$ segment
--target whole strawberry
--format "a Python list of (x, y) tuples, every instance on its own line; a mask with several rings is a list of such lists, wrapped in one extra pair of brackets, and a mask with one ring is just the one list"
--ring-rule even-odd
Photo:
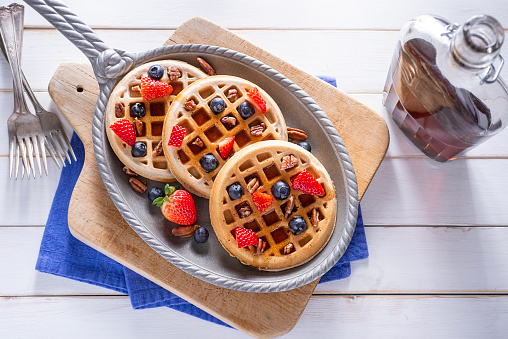
[(157, 80), (152, 79), (148, 77), (141, 77), (141, 85), (140, 87), (142, 96), (144, 101), (150, 101), (157, 98), (163, 97), (172, 93), (173, 87), (167, 83)]
[(193, 199), (189, 192), (182, 190), (178, 190), (172, 186), (166, 185), (165, 190), (166, 196), (155, 199), (153, 203), (154, 204), (161, 208), (163, 215), (170, 221), (182, 225), (190, 225), (194, 224), (197, 218), (197, 213)]

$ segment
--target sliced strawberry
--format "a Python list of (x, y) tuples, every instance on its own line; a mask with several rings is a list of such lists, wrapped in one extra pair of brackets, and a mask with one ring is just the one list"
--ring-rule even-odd
[(174, 125), (171, 132), (170, 138), (168, 142), (168, 146), (173, 146), (179, 148), (181, 147), (184, 137), (186, 133), (186, 128), (181, 126), (175, 125)]
[(239, 248), (258, 244), (258, 239), (256, 235), (252, 230), (241, 227), (239, 227), (235, 229), (236, 240)]
[(307, 194), (311, 194), (319, 196), (324, 196), (325, 192), (323, 188), (315, 178), (307, 170), (303, 170), (303, 171), (299, 173), (297, 177), (295, 178), (291, 187), (292, 189), (300, 191)]
[(227, 158), (231, 152), (232, 149), (234, 144), (235, 138), (235, 136), (231, 136), (233, 137), (228, 137), (224, 138), (220, 143), (219, 141), (219, 150), (220, 154), (223, 159), (227, 159)]
[(252, 194), (252, 199), (257, 208), (260, 212), (263, 212), (270, 206), (274, 199), (271, 195), (265, 193), (259, 192), (255, 192), (253, 193)]
[(133, 147), (136, 141), (136, 134), (133, 126), (129, 120), (127, 119), (122, 119), (115, 121), (110, 127), (110, 128), (119, 138), (125, 142), (130, 146)]
[(140, 89), (143, 100), (148, 101), (165, 96), (171, 94), (173, 90), (172, 86), (164, 82), (152, 79), (148, 77), (141, 77), (141, 84)]
[(252, 87), (247, 93), (248, 96), (254, 104), (256, 104), (263, 114), (266, 113), (266, 104), (265, 100), (261, 97), (259, 90), (255, 87)]
[(182, 225), (191, 225), (195, 222), (197, 218), (197, 214), (195, 205), (192, 197), (189, 192), (182, 190), (177, 190), (172, 194), (170, 195), (168, 201), (164, 201), (162, 204), (161, 210), (163, 214), (169, 221)]

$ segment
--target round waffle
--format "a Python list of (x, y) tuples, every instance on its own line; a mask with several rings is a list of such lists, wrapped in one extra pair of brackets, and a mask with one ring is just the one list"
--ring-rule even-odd
[[(162, 138), (163, 125), (165, 116), (172, 102), (179, 93), (196, 80), (206, 77), (207, 75), (197, 68), (184, 62), (172, 60), (160, 60), (144, 64), (136, 68), (123, 77), (112, 92), (107, 106), (105, 124), (108, 139), (115, 153), (122, 163), (135, 172), (144, 177), (154, 180), (166, 182), (172, 182), (176, 179), (171, 172), (163, 153), (154, 156), (153, 151)], [(142, 133), (136, 133), (136, 140), (145, 143), (147, 147), (147, 154), (143, 157), (133, 157), (131, 153), (131, 147), (123, 141), (108, 127), (118, 119), (128, 119), (133, 123), (135, 119), (130, 114), (131, 106), (136, 103), (144, 103), (146, 113), (144, 117), (138, 119), (142, 124)], [(141, 94), (136, 88), (140, 83), (141, 76), (146, 78), (149, 67), (155, 64), (164, 67), (164, 76), (159, 80), (168, 83), (174, 88), (170, 95), (155, 99), (147, 102), (143, 101)], [(168, 74), (169, 67), (176, 67), (181, 76), (171, 81)], [(124, 109), (118, 110), (119, 104)]]
[[(199, 196), (209, 198), (214, 179), (222, 167), (233, 154), (243, 148), (255, 142), (267, 140), (287, 140), (287, 131), (284, 118), (280, 110), (274, 101), (266, 92), (247, 80), (232, 76), (217, 75), (205, 78), (195, 82), (180, 93), (171, 106), (164, 123), (163, 140), (164, 153), (168, 161), (170, 169), (180, 183), (189, 191)], [(241, 103), (247, 101), (247, 91), (256, 86), (266, 103), (266, 114), (262, 113), (258, 107), (254, 104), (254, 114), (247, 119), (243, 119), (237, 109)], [(181, 147), (168, 146), (174, 125), (184, 127), (186, 131)], [(219, 150), (219, 143), (228, 137), (235, 137), (234, 147), (227, 159), (222, 159)], [(213, 154), (219, 165), (210, 172), (206, 172), (200, 162), (204, 155)], [(211, 101), (218, 97), (222, 98), (226, 104), (225, 110), (218, 114), (214, 114), (209, 106)], [(262, 125), (262, 131), (258, 136), (251, 129)], [(191, 101), (196, 105), (190, 110), (184, 106)], [(228, 118), (235, 121), (227, 123)]]
[[(211, 222), (217, 236), (224, 248), (243, 263), (267, 271), (278, 271), (291, 268), (305, 263), (311, 259), (326, 245), (335, 227), (337, 201), (335, 189), (330, 177), (323, 165), (309, 152), (297, 145), (282, 141), (266, 141), (245, 148), (236, 154), (227, 162), (218, 175), (213, 186), (210, 201)], [(294, 180), (303, 170), (307, 170), (319, 183), (324, 188), (325, 194), (320, 197), (292, 189), (288, 198), (283, 200), (274, 199), (270, 206), (263, 212), (259, 211), (253, 201), (249, 183), (255, 178), (260, 184), (256, 191), (272, 195), (271, 188), (278, 181), (285, 181), (290, 187)], [(261, 241), (257, 245), (238, 248), (235, 231), (237, 227), (251, 229)], [(297, 216), (302, 217), (306, 223), (306, 228), (301, 234), (294, 234), (289, 226), (289, 221)], [(228, 187), (239, 182), (243, 189), (243, 196), (232, 201), (228, 193)], [(282, 162), (288, 163), (288, 156), (294, 167), (281, 170)]]

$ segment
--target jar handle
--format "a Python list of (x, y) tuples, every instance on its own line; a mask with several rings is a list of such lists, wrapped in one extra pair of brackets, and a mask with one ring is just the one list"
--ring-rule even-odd
[(497, 80), (504, 65), (504, 58), (500, 55), (497, 57), (500, 59), (500, 63), (497, 69), (496, 68), (493, 63), (490, 65), (486, 75), (482, 78), (480, 84), (487, 83), (493, 83)]

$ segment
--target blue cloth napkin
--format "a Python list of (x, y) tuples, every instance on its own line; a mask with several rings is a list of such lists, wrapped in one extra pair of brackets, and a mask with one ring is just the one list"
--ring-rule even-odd
[[(84, 146), (77, 135), (73, 134), (71, 144), (78, 160), (66, 166), (62, 171), (60, 180), (46, 225), (36, 266), (36, 270), (108, 288), (129, 295), (133, 309), (140, 309), (165, 306), (224, 326), (228, 325), (186, 301), (118, 263), (74, 238), (70, 233), (67, 220), (69, 203), (73, 189), (81, 171), (85, 155)], [(346, 252), (336, 265), (320, 279), (320, 283), (346, 278), (351, 274), (350, 261), (368, 258), (368, 251), (361, 211), (359, 211), (356, 228), (350, 244)], [(321, 78), (336, 87), (335, 79), (328, 77)]]

